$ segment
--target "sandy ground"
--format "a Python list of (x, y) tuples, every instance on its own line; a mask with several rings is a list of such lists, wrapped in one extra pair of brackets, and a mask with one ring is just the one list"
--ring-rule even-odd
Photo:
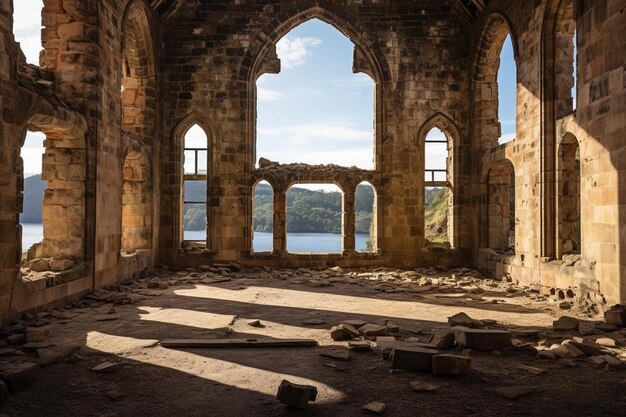
[[(11, 396), (0, 409), (0, 416), (350, 416), (369, 415), (362, 407), (373, 400), (387, 403), (387, 416), (502, 416), (506, 414), (529, 416), (623, 416), (626, 409), (626, 366), (595, 365), (587, 358), (559, 360), (538, 359), (535, 354), (516, 349), (492, 353), (471, 352), (473, 370), (470, 375), (444, 378), (422, 373), (396, 372), (375, 352), (352, 352), (350, 361), (336, 361), (319, 355), (324, 350), (348, 344), (331, 340), (328, 329), (345, 319), (358, 319), (383, 325), (389, 319), (402, 327), (401, 339), (415, 336), (428, 343), (431, 329), (448, 328), (447, 317), (462, 311), (476, 319), (497, 320), (496, 329), (537, 328), (548, 346), (574, 335), (552, 331), (552, 321), (561, 314), (574, 315), (557, 307), (560, 301), (541, 296), (537, 291), (480, 278), (470, 270), (405, 272), (379, 269), (366, 271), (249, 270), (239, 271), (188, 271), (161, 273), (158, 278), (169, 281), (169, 289), (147, 289), (147, 280), (115, 288), (123, 305), (90, 299), (36, 318), (49, 334), (44, 342), (52, 346), (39, 351), (39, 356), (81, 348), (74, 355), (41, 368), (35, 385)], [(224, 349), (166, 349), (157, 343), (164, 338), (243, 338), (311, 338), (318, 341), (320, 347), (296, 348)], [(287, 409), (274, 398), (281, 380), (317, 386), (319, 397), (305, 410)], [(503, 399), (489, 390), (509, 386), (533, 386), (536, 392), (516, 400)], [(37, 361), (36, 357), (11, 348), (0, 359), (0, 365), (9, 361)], [(435, 392), (419, 393), (411, 390), (410, 381), (430, 382), (440, 387)], [(106, 360), (119, 365), (113, 373), (99, 374), (90, 369)], [(626, 331), (617, 331), (606, 334), (618, 341), (626, 342)], [(616, 357), (626, 361), (623, 348), (613, 350)], [(323, 322), (319, 325), (307, 325), (302, 322), (315, 318)], [(542, 369), (538, 376), (519, 365)], [(251, 320), (260, 320), (265, 327), (250, 327)], [(589, 338), (604, 336), (598, 329)], [(103, 300), (113, 293), (100, 293)]]

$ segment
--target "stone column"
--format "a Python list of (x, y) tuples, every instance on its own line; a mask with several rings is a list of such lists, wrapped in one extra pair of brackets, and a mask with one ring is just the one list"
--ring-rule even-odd
[(342, 215), (343, 219), (342, 244), (342, 252), (343, 256), (352, 254), (356, 251), (355, 238), (356, 231), (355, 218), (355, 195), (356, 187), (351, 185), (341, 186), (344, 192), (343, 205), (343, 211)]
[(283, 256), (287, 253), (286, 244), (286, 234), (287, 230), (286, 215), (287, 202), (285, 189), (283, 187), (279, 188), (278, 187), (274, 189), (274, 205), (273, 228), (273, 235), (274, 255)]

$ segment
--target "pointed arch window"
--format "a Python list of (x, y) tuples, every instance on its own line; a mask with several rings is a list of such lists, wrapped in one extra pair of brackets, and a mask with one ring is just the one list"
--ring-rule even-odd
[(208, 137), (204, 130), (197, 124), (189, 129), (184, 136), (183, 145), (183, 218), (182, 232), (184, 241), (204, 241), (207, 237), (207, 215), (208, 149)]

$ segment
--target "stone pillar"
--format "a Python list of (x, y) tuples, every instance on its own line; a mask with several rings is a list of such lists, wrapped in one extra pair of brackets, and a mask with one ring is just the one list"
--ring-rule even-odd
[(355, 197), (356, 187), (350, 185), (342, 187), (344, 192), (343, 201), (343, 210), (342, 214), (343, 220), (342, 243), (342, 253), (344, 256), (356, 252), (355, 237), (356, 232), (355, 217)]
[(274, 189), (274, 205), (273, 228), (273, 238), (274, 254), (281, 256), (287, 253), (286, 245), (287, 245), (286, 239), (287, 225), (286, 213), (287, 203), (286, 192), (283, 187)]

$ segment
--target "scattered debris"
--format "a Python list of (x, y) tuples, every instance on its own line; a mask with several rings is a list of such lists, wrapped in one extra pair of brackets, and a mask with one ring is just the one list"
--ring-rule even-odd
[(351, 326), (343, 323), (338, 325), (331, 328), (330, 333), (331, 338), (335, 341), (341, 341), (350, 340), (359, 337), (360, 334), (358, 330)]
[(325, 322), (321, 320), (317, 319), (308, 319), (310, 320), (303, 321), (302, 324), (307, 325), (311, 325), (313, 326), (325, 324)]
[(290, 407), (294, 408), (303, 409), (307, 407), (309, 402), (316, 400), (318, 392), (316, 387), (308, 385), (300, 385), (292, 383), (286, 380), (283, 380), (278, 388), (277, 397), (278, 401)]
[(432, 392), (440, 388), (439, 387), (439, 386), (434, 384), (418, 381), (412, 381), (409, 383), (412, 390), (416, 392)]
[(371, 344), (367, 341), (350, 341), (348, 345), (351, 350), (359, 352), (370, 351), (371, 349)]
[(372, 413), (379, 415), (381, 415), (385, 412), (387, 407), (385, 403), (383, 402), (378, 401), (374, 401), (363, 406), (363, 409)]
[(93, 372), (100, 373), (112, 373), (118, 370), (119, 368), (119, 364), (106, 361), (96, 366), (91, 369)]
[(539, 375), (544, 373), (545, 372), (543, 369), (535, 367), (524, 365), (520, 365), (519, 364), (518, 369), (526, 371), (535, 375)]
[(329, 358), (337, 360), (346, 361), (350, 360), (350, 350), (345, 348), (330, 348), (323, 351), (319, 353), (320, 356)]
[(448, 318), (448, 323), (452, 326), (462, 326), (470, 328), (480, 328), (484, 327), (483, 322), (472, 318), (465, 313), (464, 312), (460, 312)]
[(253, 320), (248, 323), (249, 326), (257, 328), (265, 328), (265, 325), (262, 324), (260, 320)]
[(267, 339), (263, 340), (255, 339), (168, 339), (160, 342), (161, 346), (169, 348), (231, 348), (264, 347), (307, 347), (318, 346), (317, 341), (312, 339)]
[(562, 316), (557, 320), (553, 322), (553, 329), (557, 331), (567, 331), (578, 330), (580, 323), (578, 319), (572, 317), (566, 316)]
[(23, 390), (33, 385), (37, 378), (40, 366), (39, 364), (31, 362), (27, 362), (23, 363), (13, 363), (5, 365), (0, 369), (0, 377), (6, 384), (10, 393), (15, 393)]
[(447, 354), (442, 354), (440, 355), (436, 355), (432, 357), (432, 371), (434, 375), (444, 376), (455, 375), (466, 375), (470, 373), (471, 369), (471, 358), (467, 356)]
[(360, 334), (369, 339), (374, 340), (378, 336), (385, 336), (389, 334), (387, 327), (369, 323), (360, 327), (358, 330)]
[(512, 336), (510, 332), (501, 330), (479, 329), (472, 329), (465, 327), (458, 326), (453, 328), (456, 344), (472, 349), (483, 351), (499, 351), (512, 345)]
[(411, 371), (426, 372), (432, 372), (433, 356), (438, 354), (438, 351), (429, 349), (414, 347), (416, 348), (406, 347), (397, 347), (392, 350), (391, 356), (392, 366), (391, 364), (392, 369), (399, 369)]

